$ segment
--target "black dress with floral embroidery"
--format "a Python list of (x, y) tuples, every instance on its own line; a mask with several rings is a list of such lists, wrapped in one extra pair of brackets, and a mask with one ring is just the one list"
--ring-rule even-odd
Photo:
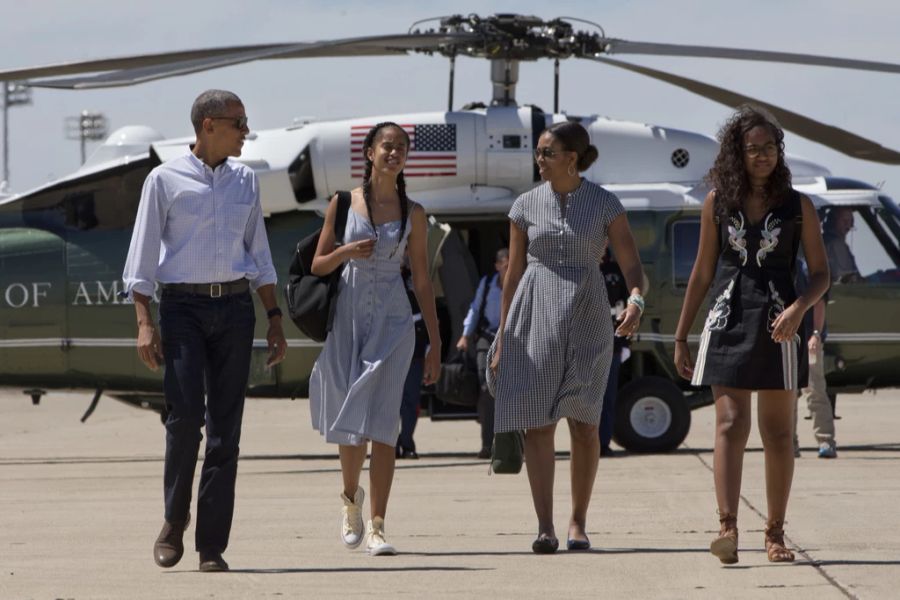
[(759, 223), (750, 223), (741, 210), (735, 211), (726, 217), (717, 217), (720, 251), (710, 297), (710, 309), (703, 329), (692, 381), (693, 385), (718, 385), (744, 389), (797, 389), (807, 386), (808, 366), (804, 331), (799, 331), (793, 340), (777, 343), (771, 337), (773, 324), (778, 315), (798, 297), (794, 287), (794, 271), (801, 233), (802, 213), (800, 194), (794, 191), (781, 205), (769, 210)]

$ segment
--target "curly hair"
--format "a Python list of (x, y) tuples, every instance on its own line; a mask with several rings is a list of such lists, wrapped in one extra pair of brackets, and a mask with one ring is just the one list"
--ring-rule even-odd
[[(373, 163), (368, 157), (368, 150), (374, 145), (378, 132), (385, 128), (395, 128), (401, 132), (406, 140), (408, 150), (410, 143), (410, 138), (408, 133), (399, 125), (393, 122), (385, 121), (374, 125), (367, 134), (364, 140), (362, 150), (365, 161), (365, 167), (362, 186), (363, 194), (368, 215), (371, 224), (377, 235), (371, 209), (371, 178)], [(397, 188), (401, 210), (401, 227), (397, 246), (392, 253), (398, 249), (405, 233), (410, 201), (406, 193), (406, 186), (404, 174), (401, 170), (397, 178)]]
[(766, 182), (764, 191), (767, 208), (772, 209), (782, 204), (791, 192), (791, 173), (785, 162), (784, 153), (784, 134), (774, 117), (761, 108), (749, 105), (743, 105), (726, 121), (717, 134), (720, 148), (713, 166), (705, 177), (706, 182), (715, 190), (715, 213), (720, 216), (725, 216), (741, 208), (745, 199), (751, 192), (751, 184), (744, 161), (745, 147), (744, 136), (753, 129), (760, 126), (768, 129), (774, 138), (778, 150), (776, 166)]

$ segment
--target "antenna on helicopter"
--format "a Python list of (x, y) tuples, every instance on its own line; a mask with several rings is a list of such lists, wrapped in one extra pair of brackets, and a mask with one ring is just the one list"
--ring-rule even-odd
[(555, 58), (554, 63), (554, 106), (553, 110), (554, 114), (559, 113), (559, 85), (560, 63), (558, 58)]
[(448, 104), (448, 112), (453, 110), (454, 83), (455, 65), (456, 56), (455, 52), (450, 55), (450, 72), (449, 81)]

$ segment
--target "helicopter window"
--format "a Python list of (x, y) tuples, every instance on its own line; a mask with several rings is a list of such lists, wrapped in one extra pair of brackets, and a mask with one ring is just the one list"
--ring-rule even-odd
[[(27, 227), (61, 233), (65, 230), (65, 208), (59, 200), (58, 195), (45, 192), (22, 200), (21, 224)], [(14, 223), (4, 223), (5, 227)]]
[(522, 146), (522, 141), (521, 136), (517, 135), (504, 135), (502, 140), (504, 149), (520, 149)]
[(58, 185), (24, 199), (22, 209), (22, 221), (28, 226), (57, 232), (101, 230), (130, 230), (133, 226), (143, 184), (151, 168), (150, 160), (136, 162), (126, 166)]
[(900, 226), (896, 217), (883, 208), (875, 209), (875, 213), (878, 218), (878, 223), (888, 236), (892, 246), (896, 248), (900, 246)]
[(677, 288), (686, 288), (697, 255), (700, 235), (700, 221), (696, 219), (686, 219), (674, 223), (672, 227), (672, 255), (673, 259), (672, 276), (673, 286)]
[(896, 273), (900, 263), (900, 252), (897, 248), (895, 237), (885, 229), (876, 212), (868, 207), (832, 207), (825, 210), (825, 217), (823, 221), (823, 236), (833, 280), (855, 282), (860, 276), (870, 280), (880, 280), (888, 272)]
[(296, 201), (299, 203), (307, 202), (316, 199), (317, 196), (314, 182), (309, 145), (303, 149), (287, 170)]

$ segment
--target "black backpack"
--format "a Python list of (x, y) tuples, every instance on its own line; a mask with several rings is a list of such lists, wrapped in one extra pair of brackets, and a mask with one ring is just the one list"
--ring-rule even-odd
[[(325, 340), (332, 326), (341, 267), (324, 276), (318, 276), (311, 273), (311, 265), (322, 229), (319, 229), (298, 242), (289, 271), (288, 281), (284, 288), (284, 292), (290, 318), (299, 329), (312, 340), (321, 342)], [(335, 227), (335, 239), (338, 244), (342, 242), (350, 205), (351, 196), (349, 192), (338, 192)]]

